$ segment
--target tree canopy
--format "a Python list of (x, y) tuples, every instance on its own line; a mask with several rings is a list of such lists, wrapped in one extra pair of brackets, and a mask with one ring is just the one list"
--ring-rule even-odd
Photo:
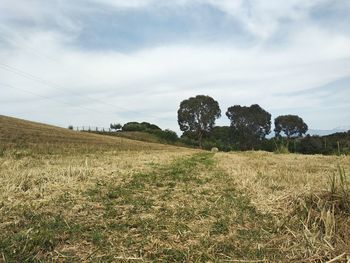
[(271, 130), (271, 114), (264, 110), (258, 104), (254, 104), (249, 107), (237, 105), (228, 108), (226, 114), (229, 119), (231, 123), (232, 137), (237, 147), (243, 150), (251, 149), (260, 141), (265, 138), (265, 136), (269, 134)]
[(125, 124), (124, 124), (122, 128), (123, 131), (140, 131), (157, 130), (161, 130), (157, 125), (146, 122), (140, 122), (142, 123), (136, 122), (129, 122)]
[[(114, 136), (122, 135), (123, 132), (134, 131), (138, 131), (152, 134), (152, 141), (156, 135), (157, 142), (183, 145), (187, 145), (191, 147), (199, 147), (209, 150), (215, 147), (222, 151), (243, 150), (260, 150), (281, 152), (296, 152), (308, 154), (350, 154), (350, 131), (323, 136), (312, 135), (302, 136), (307, 133), (308, 128), (307, 124), (298, 115), (283, 115), (276, 118), (274, 131), (276, 138), (265, 138), (271, 131), (271, 114), (256, 104), (249, 106), (236, 105), (228, 108), (226, 114), (230, 122), (230, 126), (215, 126), (215, 120), (221, 116), (221, 111), (218, 102), (209, 96), (202, 95), (198, 95), (182, 101), (178, 110), (178, 123), (182, 132), (180, 139), (176, 132), (167, 129), (163, 130), (156, 125), (148, 122), (129, 122), (123, 125), (116, 123), (111, 123), (109, 132), (114, 129), (121, 132), (110, 134)], [(91, 132), (106, 134), (106, 131), (88, 130)], [(141, 133), (130, 133), (136, 135)], [(287, 138), (285, 141), (282, 136)]]
[(110, 125), (110, 129), (115, 130), (121, 130), (122, 129), (122, 125), (119, 123), (111, 123)]
[(218, 102), (209, 96), (201, 95), (197, 95), (196, 97), (192, 97), (188, 99), (181, 102), (178, 112), (178, 122), (181, 131), (186, 132), (192, 132), (195, 134), (201, 148), (202, 146), (203, 136), (211, 131), (215, 124), (215, 120), (221, 116), (221, 111)]
[(274, 129), (276, 137), (280, 137), (282, 132), (283, 132), (288, 139), (294, 137), (300, 137), (307, 132), (308, 128), (307, 124), (304, 122), (302, 118), (296, 115), (281, 115), (276, 118), (274, 122), (275, 124), (275, 129)]

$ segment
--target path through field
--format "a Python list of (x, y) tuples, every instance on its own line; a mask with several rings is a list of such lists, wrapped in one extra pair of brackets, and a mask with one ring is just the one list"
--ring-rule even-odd
[[(218, 169), (211, 153), (198, 153), (179, 158), (167, 164), (149, 163), (150, 169), (130, 175), (126, 174), (117, 179), (106, 180), (96, 176), (86, 189), (84, 183), (85, 178), (80, 178), (79, 188), (67, 189), (54, 198), (39, 201), (37, 197), (17, 204), (10, 208), (6, 206), (1, 209), (6, 219), (2, 225), (0, 246), (4, 260), (17, 261), (46, 259), (69, 260), (90, 260), (113, 261), (119, 259), (178, 262), (191, 261), (225, 260), (233, 257), (260, 258), (268, 252), (265, 245), (273, 230), (269, 216), (260, 214), (250, 203), (248, 198), (238, 191), (233, 180), (229, 180), (226, 174)], [(23, 198), (27, 192), (36, 191), (37, 182), (31, 182), (32, 178), (21, 184)], [(67, 176), (86, 177), (90, 174), (79, 173), (70, 167), (72, 174)], [(36, 180), (44, 180), (37, 175)]]
[[(0, 248), (4, 261), (37, 261), (41, 260), (111, 262), (122, 261), (197, 262), (220, 262), (236, 260), (285, 261), (288, 255), (290, 261), (298, 261), (307, 255), (310, 259), (315, 252), (315, 260), (329, 256), (324, 252), (317, 254), (312, 248), (294, 247), (295, 251), (300, 253), (294, 255), (289, 251), (288, 242), (294, 243), (291, 236), (296, 229), (291, 229), (289, 235), (280, 221), (282, 215), (274, 212), (275, 206), (264, 210), (264, 206), (273, 205), (270, 194), (274, 193), (277, 198), (284, 188), (284, 184), (275, 185), (270, 182), (267, 187), (274, 189), (265, 195), (266, 200), (258, 200), (260, 192), (267, 189), (246, 189), (245, 180), (250, 180), (250, 186), (263, 188), (262, 183), (266, 178), (262, 175), (263, 163), (260, 159), (260, 171), (253, 173), (249, 170), (257, 158), (266, 158), (269, 154), (259, 153), (243, 154), (239, 155), (188, 151), (182, 153), (176, 152), (152, 152), (125, 153), (118, 156), (111, 153), (103, 158), (92, 156), (81, 159), (81, 157), (39, 159), (25, 158), (17, 160), (2, 159), (1, 165), (13, 177), (5, 179), (6, 174), (1, 171), (2, 189)], [(278, 155), (274, 160), (276, 165), (283, 166), (279, 159)], [(234, 176), (228, 167), (241, 174)], [(301, 242), (296, 235), (294, 242)], [(258, 178), (249, 178), (249, 174)], [(237, 163), (225, 163), (232, 161)]]
[(350, 186), (348, 178), (350, 171), (350, 156), (313, 156), (259, 152), (208, 153), (204, 151), (118, 138), (74, 132), (51, 126), (0, 116), (0, 262), (234, 262), (326, 262), (335, 258), (344, 263), (350, 252)]

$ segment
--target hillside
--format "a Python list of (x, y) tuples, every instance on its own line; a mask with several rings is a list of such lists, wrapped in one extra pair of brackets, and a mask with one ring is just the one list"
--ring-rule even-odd
[(0, 262), (328, 262), (345, 262), (350, 252), (350, 195), (349, 173), (350, 169), (350, 156), (333, 156), (286, 154), (277, 154), (255, 151), (250, 152), (212, 153), (198, 150), (71, 131), (47, 125), (1, 116), (0, 121), (1, 151), (0, 159)]
[(163, 142), (160, 138), (153, 134), (147, 132), (137, 131), (128, 131), (108, 132), (96, 132), (93, 131), (88, 133), (102, 134), (108, 136), (118, 137), (125, 138), (133, 140), (148, 142), (155, 143), (163, 143)]
[(4, 149), (26, 149), (38, 153), (52, 153), (82, 151), (86, 152), (99, 150), (103, 151), (108, 150), (149, 150), (164, 149), (165, 145), (141, 142), (124, 138), (99, 135), (74, 131), (62, 128), (34, 122), (19, 119), (0, 115), (0, 148)]

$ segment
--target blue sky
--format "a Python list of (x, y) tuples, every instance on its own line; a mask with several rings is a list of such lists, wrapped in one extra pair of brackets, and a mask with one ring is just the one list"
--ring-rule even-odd
[(66, 127), (70, 124), (78, 126), (89, 125), (108, 127), (110, 122), (147, 121), (178, 131), (176, 113), (181, 100), (200, 94), (207, 94), (218, 100), (224, 116), (216, 124), (229, 125), (224, 113), (229, 106), (258, 103), (275, 117), (284, 114), (299, 114), (312, 129), (329, 129), (340, 126), (350, 126), (350, 15), (350, 1), (346, 0), (268, 0), (161, 0), (54, 0), (50, 1), (38, 0), (12, 0), (0, 2), (0, 114), (44, 122)]

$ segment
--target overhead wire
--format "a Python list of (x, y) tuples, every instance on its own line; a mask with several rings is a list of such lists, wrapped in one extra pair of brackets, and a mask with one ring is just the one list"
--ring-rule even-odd
[[(147, 116), (154, 119), (159, 119), (159, 117), (154, 115), (142, 113), (111, 104), (107, 102), (85, 95), (86, 96), (81, 96), (81, 94), (65, 88), (50, 81), (45, 80), (39, 77), (9, 65), (2, 62), (0, 62), (0, 68), (1, 68), (12, 73), (34, 81), (38, 82), (47, 86), (51, 88), (52, 89), (58, 90), (62, 92), (62, 90), (66, 92), (64, 93), (69, 93), (72, 95), (78, 96), (87, 100), (88, 100), (103, 104), (113, 108), (114, 109), (119, 109), (123, 111), (140, 115)], [(173, 120), (161, 118), (163, 120), (165, 120), (173, 122)]]
[(43, 99), (49, 100), (63, 104), (77, 108), (79, 108), (85, 110), (90, 110), (88, 111), (103, 113), (103, 112), (93, 109), (79, 105), (78, 105), (64, 101), (52, 98), (52, 97), (42, 95), (34, 92), (19, 88), (9, 84), (3, 83), (0, 82), (0, 86), (4, 87), (8, 87), (14, 90), (29, 94)]
[[(65, 88), (51, 81), (48, 81), (37, 76), (2, 62), (0, 62), (0, 68), (7, 71), (20, 76), (43, 84), (52, 89), (59, 90), (60, 92), (64, 91), (67, 94), (72, 94), (78, 97), (105, 105), (113, 108), (114, 110), (117, 109), (124, 112), (132, 113), (137, 115), (149, 117), (153, 119), (160, 119), (164, 121), (174, 122), (174, 120), (160, 117), (152, 114), (136, 111), (116, 105), (107, 102), (97, 98), (93, 98), (87, 95), (82, 96), (81, 93), (75, 92), (70, 89)], [(33, 54), (51, 60), (55, 62), (61, 62), (57, 60), (50, 57), (46, 55), (42, 55), (33, 48), (25, 47), (31, 50)], [(8, 41), (15, 43), (18, 47), (23, 48), (23, 45), (18, 44), (17, 42), (12, 39), (8, 39)], [(0, 37), (5, 38), (4, 35), (0, 36)], [(28, 90), (27, 93), (31, 93)], [(119, 114), (121, 112), (116, 112)]]

